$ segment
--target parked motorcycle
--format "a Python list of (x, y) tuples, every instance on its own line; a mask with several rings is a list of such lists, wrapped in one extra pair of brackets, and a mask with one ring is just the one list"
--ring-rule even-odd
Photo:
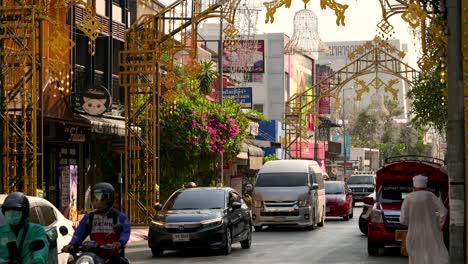
[[(0, 264), (21, 264), (22, 262), (20, 256), (20, 254), (16, 241), (11, 241), (6, 244), (8, 249), (9, 256), (14, 256), (7, 260), (0, 259)], [(44, 248), (45, 244), (43, 240), (34, 240), (30, 242), (29, 246), (29, 250), (32, 251), (38, 251)]]

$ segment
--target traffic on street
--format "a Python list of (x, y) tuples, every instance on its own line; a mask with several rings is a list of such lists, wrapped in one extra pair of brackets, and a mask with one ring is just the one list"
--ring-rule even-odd
[(358, 203), (354, 210), (355, 218), (345, 221), (341, 218), (331, 217), (326, 219), (324, 227), (312, 230), (280, 227), (272, 228), (266, 228), (259, 232), (253, 231), (252, 242), (250, 249), (243, 249), (239, 243), (233, 244), (231, 254), (227, 256), (219, 254), (216, 250), (196, 250), (168, 251), (161, 257), (153, 257), (147, 241), (131, 242), (126, 249), (126, 255), (131, 263), (139, 264), (152, 263), (232, 263), (254, 264), (261, 263), (316, 264), (328, 263), (341, 264), (356, 263), (375, 264), (393, 264), (408, 263), (408, 259), (400, 254), (400, 247), (389, 247), (380, 250), (380, 256), (369, 256), (367, 252), (367, 237), (359, 231), (358, 218), (362, 210), (362, 204)]

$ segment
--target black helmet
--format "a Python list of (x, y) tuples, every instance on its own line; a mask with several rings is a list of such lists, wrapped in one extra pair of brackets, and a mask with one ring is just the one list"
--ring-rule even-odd
[(24, 219), (29, 217), (29, 201), (26, 195), (21, 192), (11, 192), (5, 199), (1, 209), (2, 209), (2, 213), (5, 214), (6, 209), (21, 210), (22, 212), (22, 218)]
[(105, 182), (95, 184), (92, 188), (92, 201), (98, 200), (102, 200), (105, 202), (106, 206), (106, 210), (113, 206), (114, 200), (115, 191), (113, 186), (109, 183)]

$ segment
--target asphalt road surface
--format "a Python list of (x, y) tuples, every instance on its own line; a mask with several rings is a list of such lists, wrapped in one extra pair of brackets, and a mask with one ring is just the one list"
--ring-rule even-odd
[(393, 264), (408, 263), (408, 258), (399, 255), (400, 248), (387, 248), (381, 251), (378, 257), (370, 257), (367, 253), (367, 237), (360, 232), (358, 226), (358, 218), (362, 209), (358, 206), (354, 211), (354, 218), (348, 221), (344, 221), (340, 219), (327, 219), (325, 226), (311, 231), (289, 228), (269, 228), (262, 231), (253, 233), (252, 247), (248, 249), (242, 249), (239, 243), (233, 245), (232, 254), (227, 256), (221, 255), (216, 252), (204, 251), (166, 251), (163, 257), (152, 258), (146, 241), (133, 243), (128, 246), (126, 252), (131, 263), (156, 263), (160, 264), (167, 263), (221, 263), (225, 264), (234, 263), (251, 264), (265, 263), (272, 264), (276, 263), (293, 264), (312, 264), (333, 263), (337, 264), (360, 263)]

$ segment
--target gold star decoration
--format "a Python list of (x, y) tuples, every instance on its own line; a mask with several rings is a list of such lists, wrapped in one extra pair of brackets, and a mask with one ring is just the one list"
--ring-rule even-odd
[(355, 89), (356, 97), (356, 101), (360, 101), (362, 97), (362, 94), (366, 92), (370, 92), (370, 89), (366, 84), (364, 80), (356, 79), (355, 82), (358, 85), (362, 87), (360, 89)]

